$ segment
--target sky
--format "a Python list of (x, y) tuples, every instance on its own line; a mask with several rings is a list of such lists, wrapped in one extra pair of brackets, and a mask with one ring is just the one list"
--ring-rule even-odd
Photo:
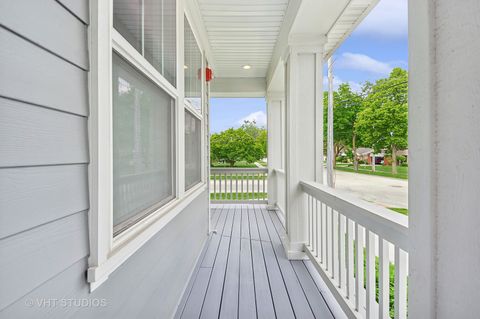
[[(366, 81), (374, 82), (378, 79), (386, 77), (394, 67), (401, 67), (408, 70), (408, 35), (407, 0), (380, 0), (380, 2), (336, 51), (333, 56), (334, 90), (342, 83), (348, 82), (353, 90), (360, 91), (362, 84)], [(247, 119), (256, 121), (257, 125), (266, 126), (266, 101), (262, 98), (235, 99), (225, 98), (212, 98), (211, 103), (211, 129), (212, 133), (220, 132), (231, 127), (238, 127)], [(326, 67), (325, 65), (324, 88), (327, 89)]]

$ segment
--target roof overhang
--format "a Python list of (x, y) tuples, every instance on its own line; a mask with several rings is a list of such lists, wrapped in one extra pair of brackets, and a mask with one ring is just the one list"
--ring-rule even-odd
[[(290, 36), (305, 34), (324, 38), (324, 58), (328, 58), (341, 44), (380, 0), (244, 0), (240, 2), (235, 0), (187, 0), (188, 12), (193, 19), (208, 60), (214, 71), (215, 76), (211, 86), (211, 96), (241, 97), (265, 95), (267, 90), (283, 91), (283, 62), (282, 57), (288, 48)], [(250, 69), (244, 69), (243, 65), (250, 65)]]

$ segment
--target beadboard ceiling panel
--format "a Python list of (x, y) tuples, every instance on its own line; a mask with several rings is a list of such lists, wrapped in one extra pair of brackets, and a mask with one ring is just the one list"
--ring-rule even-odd
[[(288, 0), (198, 0), (201, 13), (215, 60), (215, 77), (265, 77), (268, 69), (288, 4)], [(251, 69), (247, 70), (243, 69), (243, 65), (250, 65)]]

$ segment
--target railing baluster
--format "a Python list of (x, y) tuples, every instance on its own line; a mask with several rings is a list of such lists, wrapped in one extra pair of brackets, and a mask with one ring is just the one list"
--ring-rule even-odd
[(390, 245), (387, 241), (382, 238), (379, 238), (379, 319), (385, 319), (390, 318), (389, 312), (390, 284), (390, 262), (389, 258), (390, 250)]
[(355, 309), (358, 311), (362, 311), (365, 303), (364, 276), (364, 236), (363, 227), (357, 223), (355, 230), (355, 253), (356, 251), (355, 260), (355, 289), (356, 293), (355, 304)]
[(394, 298), (395, 310), (395, 319), (402, 319), (407, 317), (407, 297), (406, 293), (407, 285), (407, 277), (406, 273), (407, 263), (407, 254), (401, 249), (397, 246), (395, 246), (395, 294)]
[(316, 234), (315, 241), (316, 253), (316, 257), (320, 259), (321, 261), (321, 211), (322, 207), (320, 202), (316, 199), (315, 198), (316, 212)]
[(312, 226), (312, 209), (311, 207), (312, 203), (311, 199), (313, 198), (309, 195), (307, 195), (307, 221), (308, 219), (307, 225), (308, 241), (308, 245), (312, 250), (312, 233), (313, 235)]
[(327, 206), (326, 207), (326, 219), (327, 223), (326, 244), (326, 269), (330, 274), (330, 276), (332, 272), (332, 268), (331, 264), (332, 260), (331, 254), (332, 254), (331, 248), (332, 228), (332, 223), (331, 208)]
[(346, 217), (339, 213), (339, 288), (344, 291), (346, 290)]
[(232, 193), (233, 187), (232, 188), (233, 178), (233, 173), (229, 173), (231, 174), (227, 176), (230, 176), (230, 199), (233, 199), (233, 191)]
[(327, 207), (326, 205), (322, 203), (322, 240), (321, 238), (322, 246), (322, 262), (325, 269), (328, 267), (327, 262), (327, 236), (328, 238), (327, 229)]
[(248, 201), (249, 197), (249, 174), (247, 173), (245, 174), (246, 178), (246, 198)]
[(376, 290), (376, 286), (375, 253), (375, 234), (370, 231), (366, 228), (366, 290), (366, 318), (375, 318), (377, 313), (376, 308), (376, 295), (375, 297)]
[(332, 209), (332, 278), (335, 280), (339, 280), (338, 275), (339, 262), (337, 261), (339, 260), (338, 253), (338, 212)]
[(312, 215), (313, 213), (312, 220), (312, 249), (315, 256), (318, 256), (317, 235), (318, 235), (317, 222), (317, 203), (316, 199), (312, 197)]
[(222, 195), (222, 175), (220, 172), (219, 177), (219, 200), (223, 200)]
[(265, 200), (267, 199), (266, 182), (265, 184), (266, 178), (266, 174), (262, 174), (263, 180), (263, 199)]
[(235, 177), (235, 197), (237, 201), (239, 199), (238, 184), (238, 175), (236, 172)]
[[(307, 215), (308, 245), (304, 245), (305, 251), (331, 290), (335, 298), (341, 305), (348, 317), (388, 319), (390, 314), (390, 298), (395, 299), (395, 318), (407, 319), (408, 251), (408, 220), (402, 215), (398, 215), (382, 207), (366, 203), (356, 198), (348, 196), (326, 186), (312, 182), (301, 182), (307, 201), (305, 208)], [(393, 297), (390, 292), (391, 287), (390, 283), (391, 251), (390, 245), (395, 246), (395, 292)], [(377, 301), (377, 270), (378, 274), (378, 304)], [(377, 253), (379, 262), (377, 269)]]
[(216, 181), (216, 176), (217, 176), (214, 172), (213, 174), (213, 183), (214, 193), (213, 200), (217, 200), (217, 196), (216, 185), (217, 184)]

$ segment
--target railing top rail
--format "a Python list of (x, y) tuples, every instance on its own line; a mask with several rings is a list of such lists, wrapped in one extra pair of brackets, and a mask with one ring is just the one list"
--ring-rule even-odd
[(408, 217), (385, 208), (354, 197), (343, 192), (315, 182), (306, 182), (302, 181), (301, 184), (303, 191), (354, 221), (365, 227), (379, 236), (404, 250), (408, 252)]
[(212, 167), (211, 170), (212, 173), (266, 173), (268, 172), (268, 168), (220, 168)]
[(274, 167), (273, 172), (277, 174), (285, 175), (285, 171), (282, 169), (275, 168)]

